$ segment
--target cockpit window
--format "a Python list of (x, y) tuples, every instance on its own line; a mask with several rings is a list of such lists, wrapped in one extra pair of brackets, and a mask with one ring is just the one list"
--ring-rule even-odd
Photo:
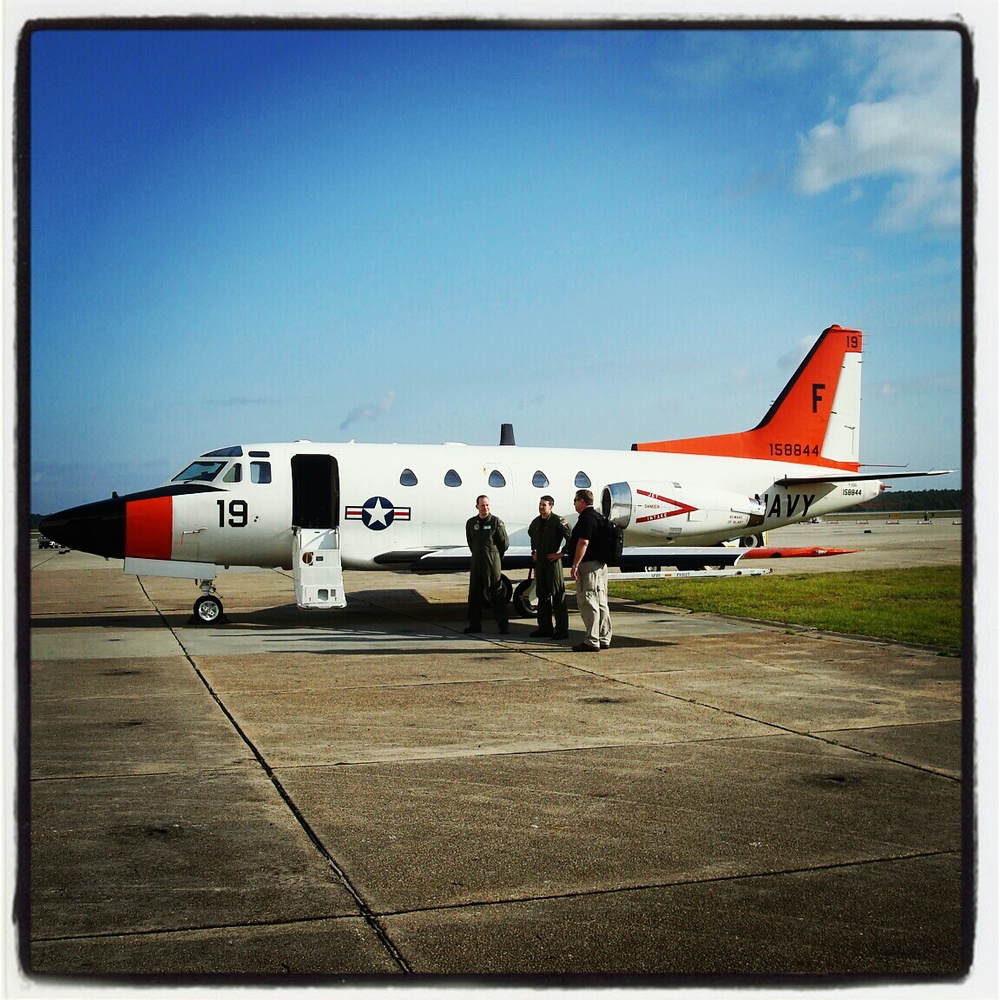
[(242, 463), (235, 463), (226, 473), (223, 478), (223, 482), (228, 483), (238, 483), (242, 481)]
[(173, 478), (172, 482), (212, 482), (227, 463), (223, 461), (213, 461), (197, 460), (191, 464), (184, 470)]
[(236, 457), (241, 457), (243, 453), (241, 446), (233, 446), (224, 448), (205, 453), (203, 457), (209, 458)]

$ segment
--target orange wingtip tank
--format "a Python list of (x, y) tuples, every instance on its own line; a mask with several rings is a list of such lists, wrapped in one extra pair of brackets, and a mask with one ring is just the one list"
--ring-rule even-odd
[(744, 554), (743, 559), (754, 558), (781, 558), (818, 557), (839, 555), (856, 553), (862, 550), (835, 549), (814, 547), (796, 548), (763, 547), (752, 548)]

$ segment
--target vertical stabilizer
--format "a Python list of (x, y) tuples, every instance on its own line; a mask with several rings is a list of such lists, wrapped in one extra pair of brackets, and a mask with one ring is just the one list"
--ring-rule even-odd
[(786, 462), (825, 466), (854, 472), (858, 471), (861, 394), (862, 332), (833, 325), (824, 331), (759, 424), (749, 431), (712, 436), (635, 444), (633, 450), (759, 459), (779, 459)]

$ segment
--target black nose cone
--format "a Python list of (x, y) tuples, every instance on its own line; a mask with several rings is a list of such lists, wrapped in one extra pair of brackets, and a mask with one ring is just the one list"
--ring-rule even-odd
[(51, 515), (43, 519), (38, 527), (41, 534), (65, 547), (112, 558), (125, 558), (125, 500), (118, 498), (113, 498), (68, 509)]

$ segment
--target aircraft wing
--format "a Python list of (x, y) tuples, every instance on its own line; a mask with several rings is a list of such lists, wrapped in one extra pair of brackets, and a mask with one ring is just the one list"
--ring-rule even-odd
[[(401, 569), (405, 568), (418, 573), (441, 573), (463, 571), (468, 571), (471, 566), (471, 553), (466, 546), (451, 546), (432, 550), (404, 552), (391, 552), (375, 558), (375, 562), (390, 567), (394, 565)], [(502, 565), (503, 569), (526, 569), (532, 567), (531, 550), (529, 546), (511, 546), (503, 556)]]
[(775, 485), (782, 486), (795, 485), (846, 482), (854, 482), (918, 477), (937, 476), (949, 474), (956, 470), (934, 470), (929, 471), (880, 474), (851, 474), (824, 476), (820, 475), (806, 476), (790, 476), (775, 481)]
[[(625, 572), (668, 566), (684, 569), (697, 569), (706, 566), (733, 566), (749, 549), (723, 546), (625, 546), (617, 566)], [(377, 557), (376, 561), (388, 568), (394, 565), (401, 569), (405, 568), (418, 573), (443, 573), (469, 570), (472, 556), (466, 547), (453, 546), (434, 550), (388, 553), (383, 557)], [(502, 565), (504, 570), (527, 569), (532, 567), (531, 551), (529, 546), (511, 546), (504, 555)], [(563, 564), (568, 567), (571, 561), (570, 555), (564, 555)]]
[(640, 572), (645, 569), (661, 568), (665, 566), (671, 566), (681, 570), (698, 570), (707, 567), (732, 567), (750, 549), (718, 545), (720, 546), (625, 546), (618, 562), (618, 568), (624, 572)]

